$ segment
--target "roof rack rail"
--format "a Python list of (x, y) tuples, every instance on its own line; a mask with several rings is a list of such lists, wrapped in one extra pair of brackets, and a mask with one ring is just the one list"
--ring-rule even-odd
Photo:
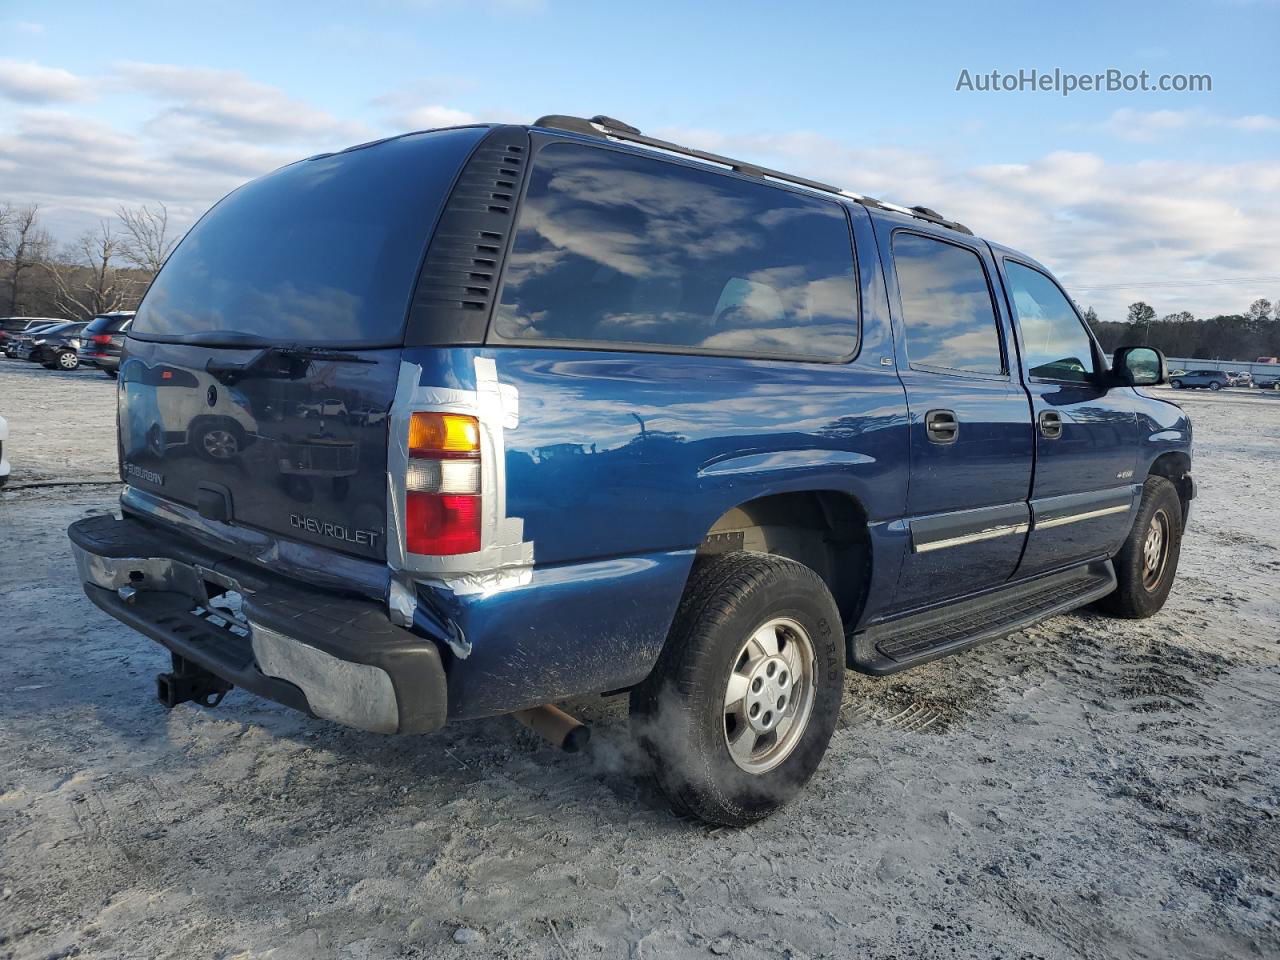
[(561, 130), (594, 137), (600, 137), (634, 143), (724, 166), (745, 175), (791, 183), (821, 192), (831, 193), (873, 208), (890, 210), (945, 227), (972, 236), (973, 231), (959, 222), (947, 220), (930, 208), (922, 206), (907, 207), (852, 192), (833, 185), (733, 159), (706, 151), (643, 135), (638, 128), (603, 115), (597, 115), (588, 119), (564, 115), (547, 115), (535, 120), (533, 126)]

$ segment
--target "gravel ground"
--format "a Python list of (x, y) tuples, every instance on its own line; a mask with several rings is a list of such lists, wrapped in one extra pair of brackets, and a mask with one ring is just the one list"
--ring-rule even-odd
[(1170, 606), (1153, 620), (1130, 624), (1080, 612), (891, 679), (848, 675), (842, 718), (827, 758), (804, 798), (776, 818), (740, 832), (676, 819), (667, 811), (627, 740), (624, 702), (598, 699), (573, 705), (594, 723), (599, 750), (590, 758), (561, 755), (506, 719), (452, 726), (429, 738), (385, 738), (341, 729), (236, 692), (215, 712), (186, 705), (167, 713), (153, 700), (153, 676), (166, 662), (157, 647), (94, 609), (79, 590), (62, 530), (76, 517), (113, 509), (116, 487), (31, 485), (109, 479), (114, 472), (113, 384), (98, 372), (52, 373), (0, 359), (0, 413), (10, 420), (15, 476), (0, 502), (0, 574), (6, 642), (0, 660), (0, 957), (219, 958), (568, 957), (812, 957), (1135, 958), (1280, 956), (1280, 644), (1280, 531), (1275, 523), (1280, 465), (1280, 396), (1179, 394), (1195, 418), (1200, 495)]

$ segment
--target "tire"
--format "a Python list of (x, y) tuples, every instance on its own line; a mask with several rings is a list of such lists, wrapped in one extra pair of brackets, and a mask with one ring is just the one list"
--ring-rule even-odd
[(104, 369), (104, 372), (107, 377), (114, 380), (118, 378), (118, 369)]
[(76, 370), (80, 365), (78, 354), (74, 351), (69, 350), (58, 353), (54, 359), (53, 364), (50, 364), (51, 369), (55, 363), (57, 369), (69, 371)]
[(1215, 392), (1221, 389), (1221, 385), (1215, 381), (1211, 381), (1208, 385), (1208, 389)]
[[(768, 554), (734, 552), (696, 562), (664, 647), (652, 674), (630, 694), (631, 728), (653, 761), (658, 782), (676, 809), (721, 825), (744, 826), (769, 816), (795, 796), (815, 773), (834, 731), (843, 691), (844, 643), (839, 611), (827, 587), (813, 570), (792, 560)], [(726, 703), (740, 691), (733, 710)]]
[(1182, 389), (1182, 382), (1177, 379), (1170, 381), (1170, 386), (1174, 389)]
[[(1151, 476), (1145, 480), (1141, 502), (1133, 526), (1120, 551), (1113, 560), (1118, 582), (1117, 590), (1098, 602), (1098, 609), (1112, 616), (1128, 619), (1140, 619), (1152, 616), (1164, 606), (1175, 578), (1180, 552), (1183, 518), (1181, 501), (1173, 484), (1163, 477)], [(1152, 532), (1159, 527), (1154, 550), (1157, 565), (1152, 568)]]

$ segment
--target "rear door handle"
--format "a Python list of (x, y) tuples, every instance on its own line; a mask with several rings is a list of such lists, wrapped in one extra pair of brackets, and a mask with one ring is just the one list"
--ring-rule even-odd
[(1061, 415), (1054, 411), (1044, 411), (1039, 414), (1038, 422), (1041, 435), (1047, 439), (1056, 439), (1061, 437), (1063, 430), (1063, 421)]
[(947, 444), (955, 442), (958, 436), (959, 424), (954, 411), (943, 409), (935, 409), (927, 412), (925, 418), (926, 433), (929, 440), (934, 443)]

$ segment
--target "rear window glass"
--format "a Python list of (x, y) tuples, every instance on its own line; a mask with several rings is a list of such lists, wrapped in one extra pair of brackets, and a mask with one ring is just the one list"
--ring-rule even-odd
[(91, 320), (85, 329), (86, 334), (110, 333), (118, 332), (127, 326), (132, 317), (125, 316), (116, 316), (100, 315)]
[(851, 236), (846, 215), (839, 203), (656, 159), (584, 145), (561, 143), (547, 146), (536, 157), (508, 265), (494, 330), (504, 340), (614, 344), (833, 361), (850, 356), (857, 346), (857, 297)]
[(212, 209), (192, 230), (170, 257), (141, 304), (129, 335), (143, 339), (199, 337), (200, 342), (250, 342), (254, 339), (317, 344), (400, 344), (406, 312), (428, 236), (459, 167), (486, 129), (465, 128), (412, 135), (335, 155), (295, 163), (237, 189)]

